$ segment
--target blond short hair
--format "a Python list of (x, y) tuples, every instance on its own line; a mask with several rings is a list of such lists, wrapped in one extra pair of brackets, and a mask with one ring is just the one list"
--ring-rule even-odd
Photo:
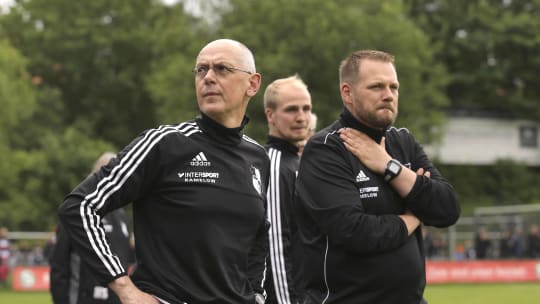
[(274, 110), (276, 109), (279, 102), (278, 97), (279, 92), (282, 87), (287, 85), (298, 86), (296, 87), (307, 89), (308, 88), (304, 81), (296, 74), (291, 76), (284, 78), (277, 79), (268, 85), (265, 91), (263, 99), (265, 109), (268, 108)]

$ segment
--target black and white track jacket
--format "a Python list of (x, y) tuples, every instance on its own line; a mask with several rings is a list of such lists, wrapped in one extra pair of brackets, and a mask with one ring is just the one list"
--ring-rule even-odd
[[(449, 226), (456, 222), (460, 213), (460, 207), (453, 188), (432, 164), (417, 141), (406, 129), (390, 128), (384, 131), (373, 130), (360, 123), (345, 109), (340, 120), (320, 131), (311, 138), (304, 150), (298, 173), (295, 204), (295, 212), (304, 249), (304, 287), (306, 291), (306, 303), (340, 303), (417, 304), (421, 302), (425, 285), (425, 261), (421, 229), (417, 229), (409, 238), (404, 222), (397, 216), (409, 209), (426, 225), (441, 227)], [(344, 126), (360, 130), (379, 143), (383, 135), (386, 139), (386, 149), (391, 156), (414, 171), (422, 167), (431, 173), (431, 177), (418, 176), (410, 193), (404, 199), (399, 196), (381, 175), (371, 172), (351, 153), (347, 150), (339, 136), (338, 130)]]
[(261, 293), (267, 248), (266, 193), (269, 171), (269, 160), (263, 147), (242, 133), (246, 118), (240, 128), (228, 129), (203, 114), (202, 117), (176, 125), (167, 125), (144, 132), (119, 153), (117, 158), (78, 186), (66, 198), (59, 211), (60, 218), (83, 259), (89, 263), (99, 281), (106, 283), (125, 275), (126, 271), (106, 241), (101, 219), (107, 213), (132, 201), (133, 207), (135, 242), (137, 262), (131, 278), (137, 287), (169, 303), (254, 303), (254, 291)]
[(296, 177), (300, 159), (298, 155), (298, 148), (284, 140), (273, 136), (269, 136), (266, 147), (270, 160), (270, 183), (268, 188), (267, 199), (268, 203), (267, 216), (271, 224), (269, 232), (269, 247), (270, 251), (265, 286), (266, 293), (268, 294), (266, 304), (287, 304), (296, 303), (298, 298), (295, 283), (301, 272), (298, 261), (301, 257), (301, 245), (297, 239), (297, 229), (292, 212)]
[[(71, 244), (71, 241), (62, 225), (58, 225), (56, 236), (56, 242), (52, 250), (50, 261), (50, 291), (54, 304), (107, 304), (120, 303), (120, 299), (104, 284), (99, 284), (93, 276), (93, 271), (73, 248)], [(127, 212), (121, 208), (108, 213), (102, 220), (106, 235), (110, 242), (112, 251), (116, 253), (124, 267), (128, 267), (133, 261), (130, 242), (129, 222)]]

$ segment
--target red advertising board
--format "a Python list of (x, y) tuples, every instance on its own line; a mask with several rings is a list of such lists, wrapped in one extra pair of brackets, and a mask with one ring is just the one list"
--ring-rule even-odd
[(50, 268), (46, 266), (42, 266), (22, 267), (21, 266), (13, 268), (13, 275), (12, 286), (13, 290), (20, 291), (45, 291), (49, 290), (49, 278)]
[[(484, 261), (426, 261), (426, 278), (428, 284), (447, 283), (483, 283), (506, 282), (540, 282), (540, 260), (511, 261), (509, 260), (488, 260)], [(13, 269), (12, 289), (18, 291), (45, 291), (49, 290), (49, 276), (50, 268), (46, 266), (22, 267), (20, 266)]]
[(459, 261), (455, 262), (445, 261), (430, 261), (426, 262), (426, 277), (428, 284), (439, 283), (482, 283), (505, 282), (529, 282), (540, 281), (540, 260), (514, 261), (500, 260), (502, 261), (490, 260), (488, 261)]

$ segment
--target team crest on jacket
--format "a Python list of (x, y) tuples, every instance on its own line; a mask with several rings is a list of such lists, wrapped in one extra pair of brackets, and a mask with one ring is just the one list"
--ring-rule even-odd
[(252, 175), (252, 179), (253, 185), (255, 189), (259, 194), (260, 195), (262, 195), (262, 184), (260, 170), (257, 168), (253, 166), (251, 166), (250, 170)]

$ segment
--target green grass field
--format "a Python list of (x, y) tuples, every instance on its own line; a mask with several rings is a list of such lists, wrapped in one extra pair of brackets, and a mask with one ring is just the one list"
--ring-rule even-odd
[(465, 284), (433, 285), (426, 286), (425, 297), (430, 304), (515, 304), (536, 304), (540, 303), (540, 282), (538, 283), (495, 284)]
[(5, 304), (52, 304), (51, 295), (47, 292), (15, 292), (10, 290), (4, 289), (0, 289), (0, 303)]
[[(441, 285), (431, 285), (426, 288), (425, 297), (430, 304), (523, 304), (536, 304), (540, 303), (540, 283), (521, 283), (519, 284), (475, 284), (465, 285), (461, 284)], [(52, 302), (49, 293), (45, 292), (14, 292), (4, 288), (0, 290), (0, 304), (51, 304)]]

